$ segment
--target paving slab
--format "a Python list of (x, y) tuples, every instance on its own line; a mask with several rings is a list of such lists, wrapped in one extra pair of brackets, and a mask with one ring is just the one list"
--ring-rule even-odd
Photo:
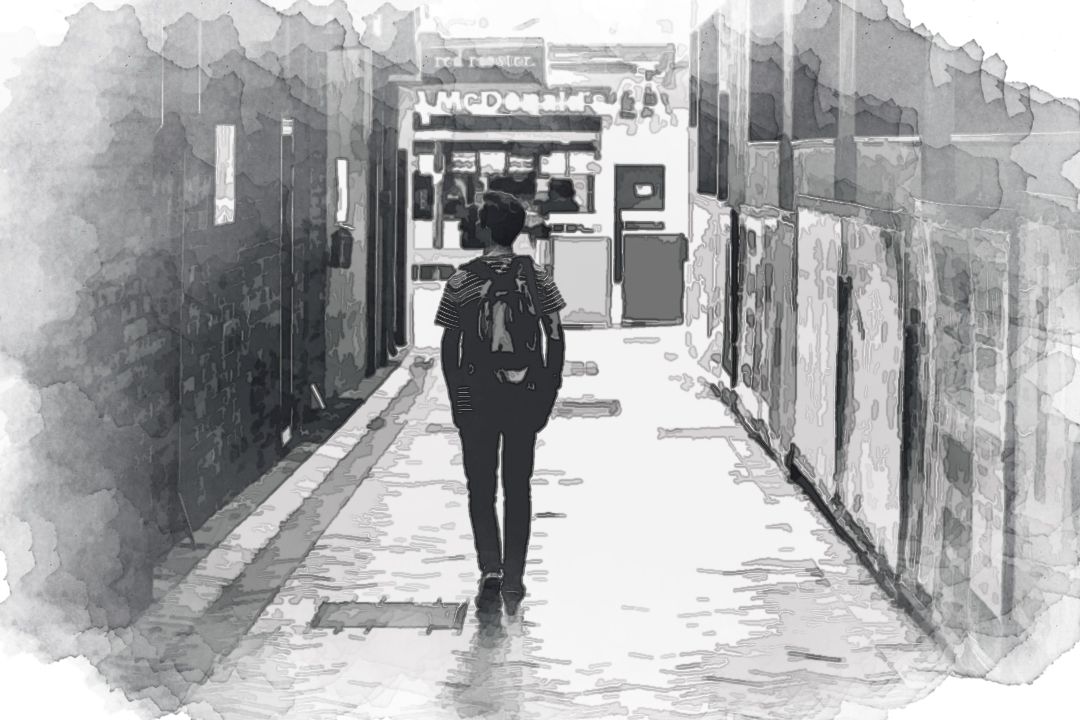
[[(517, 616), (476, 614), (472, 603), (477, 577), (460, 448), (437, 366), (402, 419), (402, 428), (235, 648), (189, 696), (228, 718), (269, 717), (328, 718), (687, 718), (876, 718), (931, 691), (945, 669), (936, 646), (887, 598), (810, 503), (736, 423), (687, 358), (665, 356), (682, 341), (679, 328), (572, 332), (568, 337), (570, 359), (602, 368), (601, 373), (567, 375), (562, 396), (619, 400), (620, 413), (556, 416), (540, 438), (532, 490), (534, 518), (526, 580), (530, 593)], [(311, 621), (324, 603), (377, 603), (471, 603), (462, 630), (430, 633), (420, 628), (314, 628)]]

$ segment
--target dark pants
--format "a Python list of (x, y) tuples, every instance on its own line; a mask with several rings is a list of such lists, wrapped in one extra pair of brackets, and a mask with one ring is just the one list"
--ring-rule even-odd
[[(469, 496), (469, 511), (481, 573), (503, 571), (504, 588), (521, 589), (530, 534), (531, 514), (531, 479), (534, 462), (536, 432), (485, 423), (477, 420), (460, 430), (463, 450), (463, 461)], [(502, 441), (502, 477), (504, 500), (505, 541), (500, 551), (499, 521), (495, 506), (500, 437)]]

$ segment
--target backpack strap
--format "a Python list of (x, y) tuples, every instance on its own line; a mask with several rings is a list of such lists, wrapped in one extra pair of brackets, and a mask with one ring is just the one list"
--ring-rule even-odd
[[(536, 267), (531, 257), (525, 256), (520, 256), (514, 260), (519, 262), (524, 274), (528, 290), (533, 299), (533, 304), (536, 311), (537, 322), (541, 337), (546, 336), (546, 329), (543, 320), (544, 315), (541, 296), (539, 292), (536, 274)], [(541, 352), (541, 362), (543, 367), (547, 367), (548, 362), (548, 358), (545, 353)]]
[(517, 256), (513, 262), (523, 270), (527, 286), (532, 297), (533, 302), (538, 317), (543, 316), (541, 297), (538, 288), (534, 262), (527, 256)]
[(464, 264), (459, 268), (461, 269), (470, 272), (479, 277), (483, 280), (488, 281), (494, 279), (495, 273), (491, 267), (480, 258), (476, 258)]

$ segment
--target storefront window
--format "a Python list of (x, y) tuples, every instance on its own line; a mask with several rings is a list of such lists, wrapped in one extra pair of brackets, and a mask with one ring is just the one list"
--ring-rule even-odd
[(435, 172), (435, 155), (428, 153), (424, 153), (422, 154), (417, 154), (417, 169), (419, 173), (426, 175), (433, 175)]
[(451, 172), (457, 174), (475, 174), (478, 170), (478, 165), (477, 154), (474, 152), (453, 152), (451, 155)]
[(571, 152), (567, 153), (553, 153), (541, 157), (541, 176), (538, 182), (537, 193), (538, 204), (545, 213), (583, 213), (595, 211), (593, 200), (596, 164), (594, 154), (585, 152)]
[(434, 181), (431, 175), (418, 172), (414, 172), (413, 177), (413, 220), (432, 221), (434, 214), (433, 200), (434, 190)]
[(459, 221), (459, 225), (460, 245), (462, 249), (483, 249), (485, 246), (484, 242), (480, 239), (477, 233), (477, 224), (479, 220), (479, 205), (473, 204), (466, 207), (466, 216)]
[(547, 176), (564, 176), (567, 174), (568, 160), (566, 153), (551, 153), (553, 154), (541, 156), (541, 173)]
[(475, 196), (481, 187), (480, 180), (476, 174), (451, 173), (444, 177), (442, 191), (442, 204), (444, 219), (448, 220), (465, 218), (468, 206), (474, 202)]
[(480, 170), (482, 174), (491, 175), (500, 175), (505, 173), (507, 161), (505, 152), (479, 152)]
[(535, 174), (529, 173), (514, 173), (509, 175), (491, 177), (489, 181), (489, 189), (508, 193), (524, 201), (532, 201), (537, 192), (537, 178)]
[(594, 212), (594, 175), (568, 175), (546, 179), (546, 192), (540, 192), (541, 201), (540, 205), (545, 213), (583, 213)]
[(519, 156), (511, 155), (509, 158), (509, 165), (508, 169), (510, 173), (525, 173), (532, 172), (535, 168), (533, 156)]
[(599, 171), (599, 167), (595, 154), (586, 152), (572, 152), (568, 154), (568, 175), (592, 175)]

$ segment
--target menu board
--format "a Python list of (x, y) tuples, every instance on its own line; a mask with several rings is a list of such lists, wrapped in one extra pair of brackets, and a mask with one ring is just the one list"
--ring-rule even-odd
[(502, 152), (479, 152), (479, 158), (481, 174), (494, 175), (503, 174), (506, 170), (507, 161), (506, 154)]
[(520, 156), (510, 155), (508, 167), (510, 172), (531, 172), (534, 168), (534, 159), (530, 156)]
[(476, 173), (478, 165), (476, 152), (454, 152), (451, 156), (451, 172), (456, 173)]
[(585, 152), (572, 152), (568, 154), (568, 173), (573, 175), (584, 174), (594, 174), (599, 171), (597, 160), (593, 153)]
[(551, 153), (553, 154), (541, 156), (541, 172), (546, 175), (551, 176), (562, 176), (566, 175), (568, 166), (566, 153)]

